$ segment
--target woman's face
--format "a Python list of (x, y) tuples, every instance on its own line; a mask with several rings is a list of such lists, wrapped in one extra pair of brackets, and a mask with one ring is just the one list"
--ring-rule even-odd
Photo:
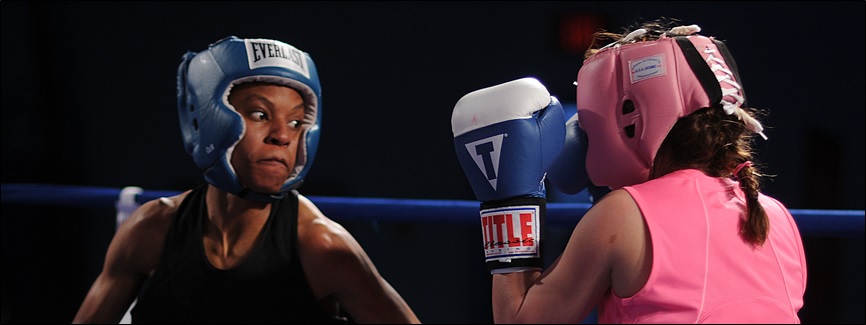
[(229, 96), (229, 102), (244, 119), (245, 133), (232, 153), (231, 162), (241, 182), (252, 191), (264, 193), (277, 193), (291, 174), (295, 164), (298, 145), (303, 129), (304, 111), (304, 102), (302, 96), (292, 88), (274, 84), (252, 83), (238, 85), (233, 88)]

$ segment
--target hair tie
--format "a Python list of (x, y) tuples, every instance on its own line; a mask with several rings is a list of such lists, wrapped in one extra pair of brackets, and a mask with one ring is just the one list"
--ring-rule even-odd
[(732, 173), (732, 175), (734, 178), (735, 179), (739, 179), (738, 174), (742, 168), (752, 166), (752, 162), (750, 161), (746, 161), (738, 165)]

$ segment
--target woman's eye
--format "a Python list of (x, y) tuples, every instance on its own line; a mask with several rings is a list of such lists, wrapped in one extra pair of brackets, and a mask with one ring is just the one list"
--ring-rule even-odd
[(262, 121), (267, 120), (267, 114), (266, 114), (262, 111), (255, 111), (251, 113), (251, 116), (253, 120)]
[(288, 123), (291, 128), (295, 129), (299, 129), (302, 127), (303, 123), (303, 121), (301, 120), (294, 120)]

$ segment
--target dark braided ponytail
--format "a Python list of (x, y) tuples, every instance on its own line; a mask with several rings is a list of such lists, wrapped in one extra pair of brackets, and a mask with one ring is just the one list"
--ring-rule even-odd
[[(726, 115), (721, 108), (715, 107), (699, 110), (677, 121), (661, 145), (655, 159), (650, 178), (657, 178), (674, 171), (689, 168), (697, 169), (712, 177), (731, 177), (737, 180), (746, 198), (745, 218), (742, 220), (740, 229), (743, 240), (755, 246), (761, 246), (766, 240), (770, 225), (765, 211), (758, 200), (761, 176), (759, 169), (753, 162), (751, 143), (753, 133), (745, 128), (745, 124), (734, 115)], [(757, 112), (748, 112), (751, 116)]]

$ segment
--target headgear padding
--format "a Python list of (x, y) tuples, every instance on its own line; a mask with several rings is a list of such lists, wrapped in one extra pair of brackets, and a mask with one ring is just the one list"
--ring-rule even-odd
[[(318, 143), (321, 114), (321, 90), (315, 64), (308, 54), (280, 41), (265, 39), (242, 39), (230, 36), (211, 44), (204, 52), (186, 52), (178, 69), (178, 108), (181, 129), (186, 151), (191, 155), (196, 165), (204, 171), (205, 180), (216, 187), (239, 196), (264, 201), (279, 199), (287, 192), (300, 186), (313, 161)], [(296, 163), (288, 178), (277, 193), (252, 193), (239, 179), (231, 163), (231, 156), (235, 146), (245, 134), (245, 126), (243, 118), (228, 102), (229, 93), (235, 85), (247, 82), (265, 82), (287, 86), (299, 92), (304, 99), (305, 113), (301, 141), (298, 145)]]
[[(745, 103), (744, 91), (739, 84), (735, 63), (722, 42), (700, 35), (681, 36), (663, 35), (657, 40), (631, 43), (604, 48), (585, 61), (578, 74), (577, 93), (577, 108), (580, 126), (586, 131), (588, 140), (587, 170), (593, 184), (615, 189), (647, 181), (656, 154), (662, 142), (678, 119), (706, 107), (718, 107), (730, 114), (747, 115), (739, 107)], [(746, 120), (747, 127), (760, 134), (760, 124), (753, 120)], [(686, 26), (699, 30), (697, 26)]]

